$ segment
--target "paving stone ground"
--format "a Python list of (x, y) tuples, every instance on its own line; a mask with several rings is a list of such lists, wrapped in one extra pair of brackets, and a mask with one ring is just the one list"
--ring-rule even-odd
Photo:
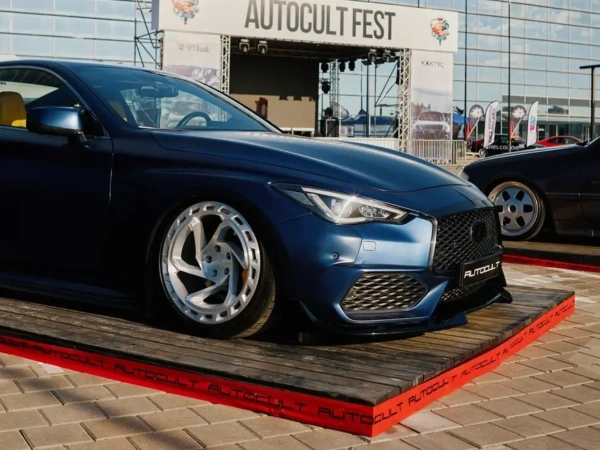
[(179, 450), (205, 449), (236, 450), (410, 450), (465, 450), (476, 448), (499, 450), (545, 450), (600, 449), (600, 274), (581, 273), (559, 269), (544, 269), (519, 265), (507, 265), (506, 271), (510, 284), (576, 290), (576, 313), (494, 371), (481, 377), (409, 418), (383, 435), (370, 439), (190, 399), (66, 370), (0, 353), (0, 450), (52, 449), (87, 450)]

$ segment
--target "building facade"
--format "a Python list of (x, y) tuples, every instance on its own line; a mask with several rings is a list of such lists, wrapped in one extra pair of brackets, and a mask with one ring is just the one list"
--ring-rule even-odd
[[(556, 135), (570, 135), (586, 139), (589, 135), (590, 107), (590, 74), (579, 67), (600, 61), (600, 0), (377, 0), (384, 3), (457, 11), (460, 17), (458, 53), (454, 55), (454, 104), (466, 113), (477, 103), (484, 108), (492, 101), (501, 101), (504, 117), (498, 124), (498, 131), (506, 132), (508, 106), (521, 105), (527, 109), (533, 101), (539, 101), (539, 139)], [(24, 57), (47, 57), (103, 61), (130, 65), (144, 60), (143, 56), (136, 56), (135, 36), (145, 32), (136, 0), (39, 0), (31, 4), (17, 0), (0, 0), (0, 59), (3, 54)], [(340, 105), (353, 115), (366, 108), (374, 116), (390, 116), (395, 108), (396, 98), (394, 65), (389, 63), (378, 67), (366, 67), (359, 63), (354, 71), (341, 73), (340, 90)]]
[[(559, 135), (570, 135), (585, 139), (589, 138), (591, 109), (591, 71), (581, 70), (581, 66), (600, 62), (600, 0), (386, 0), (383, 2), (412, 6), (457, 11), (459, 15), (459, 51), (454, 56), (454, 104), (467, 114), (472, 105), (479, 104), (485, 109), (490, 102), (499, 100), (504, 115), (497, 125), (497, 132), (508, 133), (508, 107), (523, 106), (526, 110), (535, 101), (539, 101), (538, 139)], [(340, 103), (351, 112), (365, 105), (359, 90), (364, 94), (366, 68), (361, 66), (359, 72), (342, 74)], [(381, 66), (370, 88), (378, 98), (383, 94), (385, 98), (371, 100), (371, 114), (387, 113), (384, 108), (372, 108), (375, 102), (387, 104), (394, 100), (374, 85), (384, 86), (392, 69)], [(524, 137), (526, 123), (517, 131)], [(596, 135), (600, 134), (600, 127), (596, 126)], [(596, 117), (599, 117), (600, 110), (596, 107)], [(483, 130), (483, 124), (480, 124), (479, 135)]]
[(117, 63), (133, 64), (134, 57), (135, 15), (135, 2), (130, 0), (38, 0), (32, 3), (23, 2), (18, 0), (0, 0), (0, 54), (13, 55), (23, 57), (51, 57), (56, 58), (93, 60)]

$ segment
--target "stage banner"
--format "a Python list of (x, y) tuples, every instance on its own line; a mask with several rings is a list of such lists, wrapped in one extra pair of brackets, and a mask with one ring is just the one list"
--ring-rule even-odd
[(227, 35), (243, 38), (253, 38), (326, 44), (352, 45), (376, 48), (428, 50), (442, 52), (458, 52), (458, 12), (384, 4), (337, 0), (288, 1), (284, 0), (152, 0), (152, 28), (161, 31), (180, 31)]
[(509, 142), (512, 143), (512, 139), (517, 129), (523, 118), (527, 113), (526, 109), (522, 106), (519, 105), (512, 108), (510, 112), (509, 121)]
[(499, 102), (496, 101), (489, 104), (486, 110), (485, 116), (485, 120), (484, 141), (483, 148), (487, 147), (493, 143), (495, 139), (496, 117), (497, 110)]
[(411, 64), (411, 116), (412, 140), (452, 140), (452, 118), (454, 109), (453, 92), (453, 55), (449, 53), (442, 53), (426, 51), (412, 51)]
[(466, 131), (465, 132), (465, 140), (468, 140), (473, 132), (476, 130), (478, 124), (484, 116), (484, 110), (480, 105), (476, 104), (471, 107), (468, 114)]
[(168, 31), (163, 34), (163, 70), (169, 72), (188, 77), (206, 84), (220, 90), (221, 70), (221, 45), (220, 36), (195, 33), (188, 33)]
[(528, 119), (527, 145), (528, 146), (532, 145), (536, 142), (538, 137), (537, 132), (538, 108), (539, 102), (535, 101), (531, 106), (529, 110)]

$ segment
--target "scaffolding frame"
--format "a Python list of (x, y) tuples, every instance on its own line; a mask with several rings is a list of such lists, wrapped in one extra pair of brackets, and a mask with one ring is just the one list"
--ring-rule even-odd
[(411, 59), (412, 53), (410, 49), (405, 49), (399, 52), (398, 69), (398, 140), (397, 145), (399, 151), (408, 152), (410, 149), (410, 143), (412, 138), (411, 133), (412, 128), (411, 121), (412, 110), (411, 105)]
[(163, 55), (163, 39), (164, 33), (151, 29), (151, 20), (152, 4), (151, 0), (135, 0), (134, 21), (134, 64), (136, 67), (139, 63), (142, 67), (148, 67), (156, 69), (162, 69)]
[(224, 94), (229, 95), (230, 91), (230, 74), (231, 52), (231, 37), (227, 35), (221, 35), (221, 76), (220, 89)]
[(339, 61), (335, 60), (330, 63), (330, 106), (332, 110), (332, 117), (336, 126), (337, 130), (337, 136), (339, 136), (341, 131), (341, 116), (340, 93), (340, 78)]

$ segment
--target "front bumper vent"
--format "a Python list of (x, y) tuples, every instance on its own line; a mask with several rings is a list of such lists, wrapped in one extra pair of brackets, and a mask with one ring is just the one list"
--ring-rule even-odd
[(439, 302), (440, 304), (458, 301), (474, 294), (484, 287), (488, 282), (487, 280), (482, 282), (476, 283), (470, 286), (459, 287), (452, 289), (446, 290), (442, 296)]
[(410, 274), (379, 274), (366, 274), (361, 277), (350, 290), (341, 303), (341, 307), (347, 314), (358, 313), (373, 313), (389, 311), (405, 310), (414, 306), (424, 298), (428, 291), (420, 281)]

